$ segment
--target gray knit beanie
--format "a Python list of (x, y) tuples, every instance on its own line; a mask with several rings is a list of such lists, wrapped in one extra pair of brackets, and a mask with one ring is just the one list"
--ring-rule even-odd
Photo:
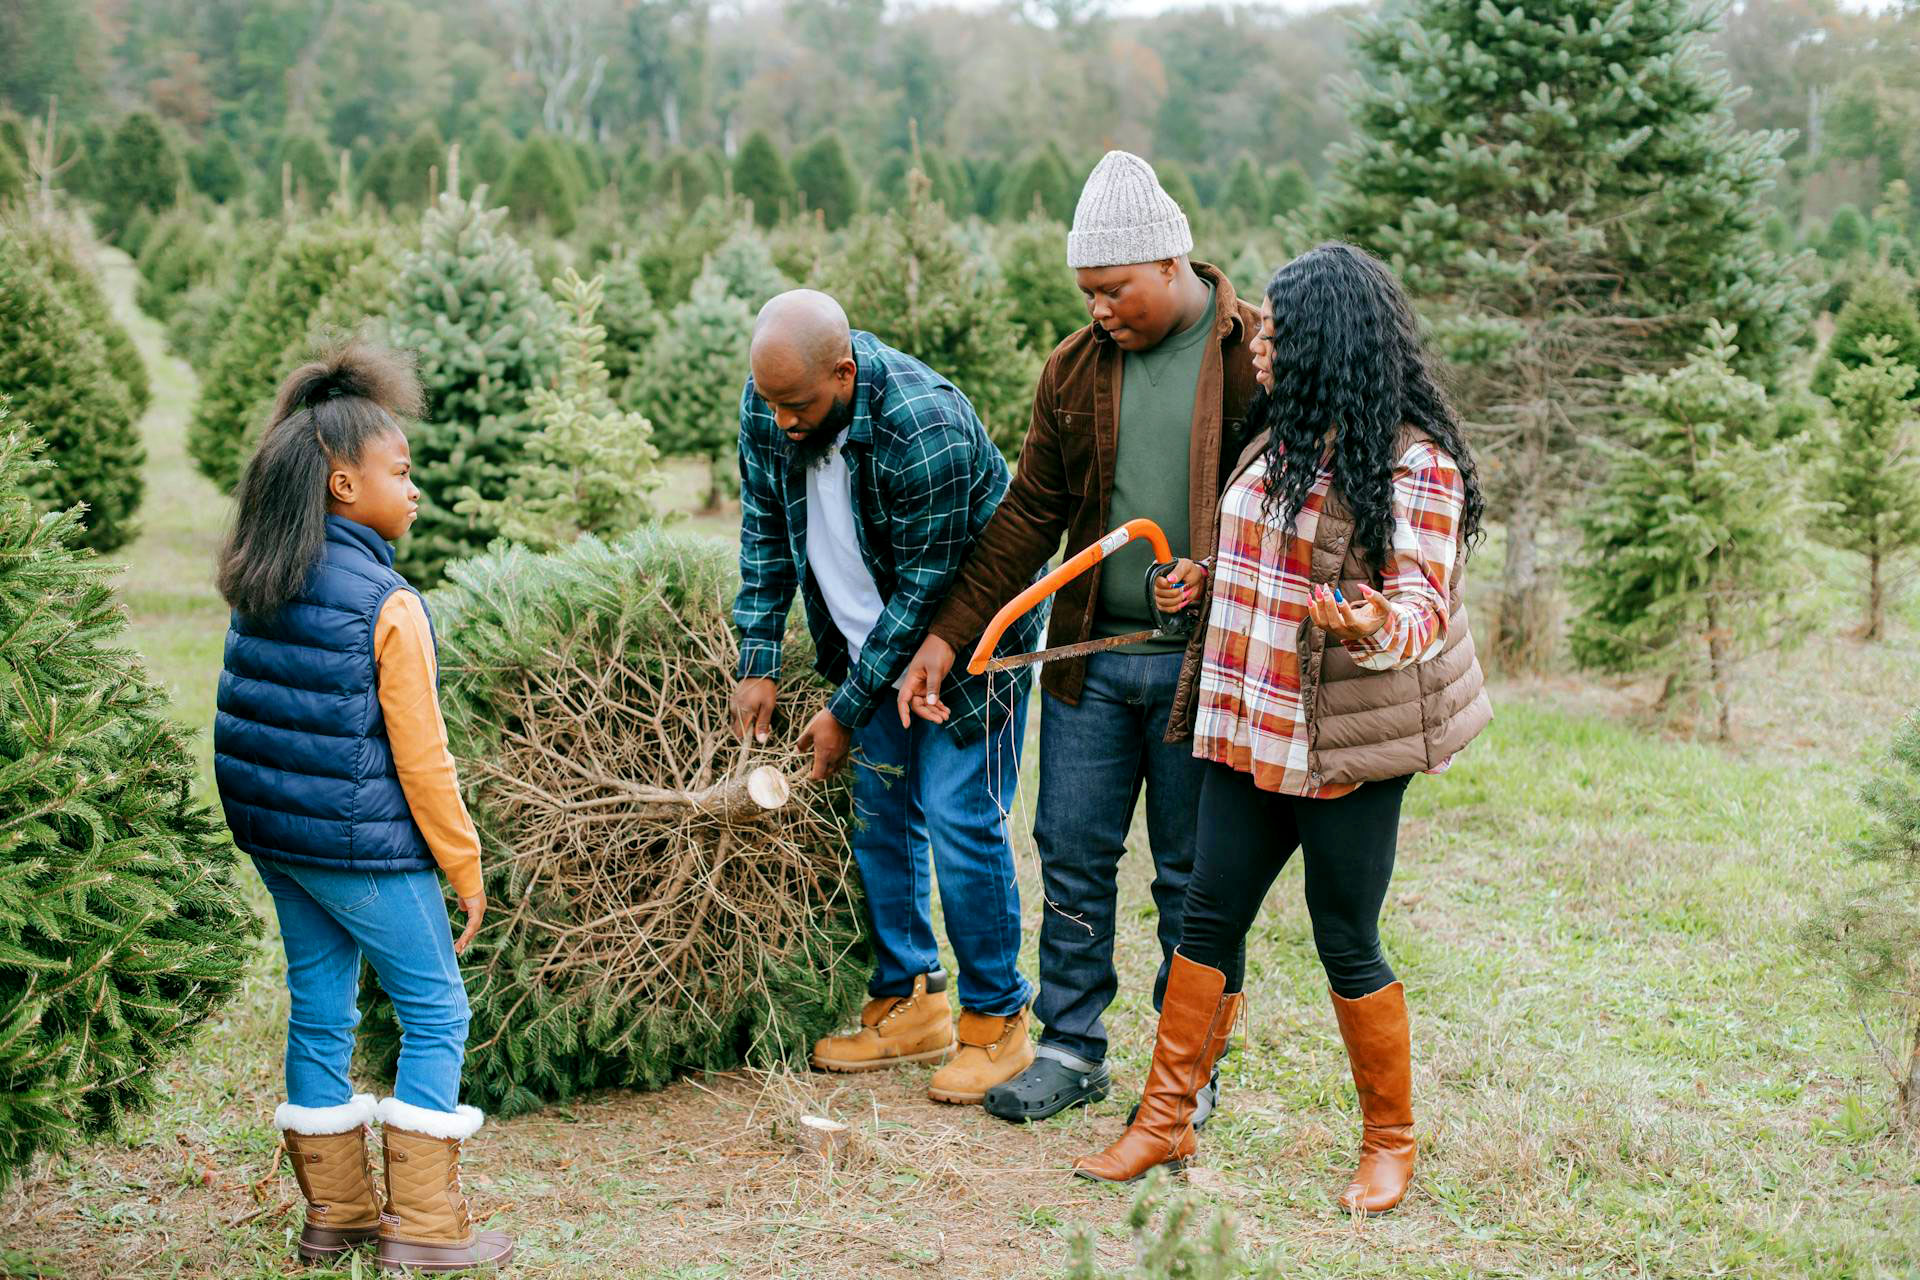
[(1161, 186), (1151, 164), (1129, 152), (1110, 150), (1091, 172), (1079, 199), (1068, 238), (1067, 255), (1069, 269), (1115, 266), (1172, 259), (1190, 253), (1194, 244), (1186, 216)]

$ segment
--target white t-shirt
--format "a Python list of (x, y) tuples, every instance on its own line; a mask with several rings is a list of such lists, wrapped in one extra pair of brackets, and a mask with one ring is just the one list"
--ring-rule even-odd
[[(805, 479), (807, 504), (806, 552), (809, 566), (835, 624), (847, 642), (852, 662), (857, 663), (866, 640), (885, 606), (875, 582), (864, 564), (855, 528), (850, 472), (842, 450), (847, 433), (842, 431), (823, 462), (808, 468)], [(893, 682), (897, 688), (905, 673)]]

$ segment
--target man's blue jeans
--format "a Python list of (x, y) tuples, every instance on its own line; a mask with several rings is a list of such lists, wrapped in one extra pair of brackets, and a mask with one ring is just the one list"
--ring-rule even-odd
[(1150, 889), (1157, 908), (1162, 960), (1152, 996), (1157, 1010), (1162, 1002), (1195, 854), (1198, 795), (1205, 765), (1193, 757), (1190, 742), (1169, 744), (1162, 741), (1183, 655), (1099, 653), (1088, 658), (1085, 683), (1077, 706), (1044, 695), (1040, 733), (1039, 793), (1035, 829), (1044, 893), (1039, 940), (1040, 993), (1034, 1011), (1044, 1026), (1040, 1041), (1097, 1064), (1106, 1058), (1108, 1039), (1102, 1016), (1119, 988), (1113, 961), (1118, 870), (1137, 800), (1145, 784), (1148, 839), (1156, 872)]
[(855, 858), (861, 872), (872, 928), (876, 967), (868, 990), (873, 997), (911, 995), (915, 978), (942, 968), (931, 915), (931, 884), (937, 874), (947, 935), (957, 964), (959, 1001), (966, 1010), (993, 1016), (1011, 1015), (1026, 1007), (1033, 989), (1017, 967), (1022, 938), (1018, 888), (1008, 827), (1000, 806), (1011, 809), (1018, 781), (1027, 699), (994, 698), (987, 735), (959, 744), (944, 726), (917, 719), (903, 730), (890, 700), (854, 736)]
[(457, 964), (441, 878), (433, 871), (381, 873), (269, 862), (255, 857), (254, 863), (274, 900), (287, 960), (287, 985), (291, 1002), (285, 1057), (287, 1100), (297, 1106), (319, 1108), (347, 1104), (353, 1093), (348, 1072), (359, 1015), (357, 1000), (361, 958), (367, 958), (394, 1007), (403, 1032), (393, 1095), (404, 1103), (444, 1113), (456, 1111), (469, 1021), (468, 1000)]

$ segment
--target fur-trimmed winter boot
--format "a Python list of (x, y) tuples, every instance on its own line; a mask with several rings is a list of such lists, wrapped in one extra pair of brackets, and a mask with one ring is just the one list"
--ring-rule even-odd
[(433, 1111), (388, 1098), (378, 1104), (385, 1157), (387, 1204), (379, 1223), (378, 1266), (385, 1271), (449, 1272), (506, 1262), (513, 1254), (514, 1242), (505, 1233), (477, 1231), (460, 1183), (459, 1159), (463, 1142), (479, 1130), (485, 1118), (477, 1108), (462, 1105), (453, 1113)]
[(284, 1103), (277, 1107), (274, 1119), (305, 1202), (305, 1220), (297, 1248), (300, 1258), (318, 1262), (337, 1260), (354, 1247), (374, 1241), (379, 1233), (380, 1205), (374, 1188), (366, 1138), (377, 1109), (373, 1095), (358, 1094), (342, 1105), (319, 1108)]

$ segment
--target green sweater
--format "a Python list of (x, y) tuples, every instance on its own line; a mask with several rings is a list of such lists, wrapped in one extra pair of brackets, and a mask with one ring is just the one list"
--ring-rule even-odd
[[(1126, 352), (1123, 357), (1117, 451), (1111, 494), (1112, 524), (1143, 516), (1155, 521), (1166, 534), (1175, 557), (1189, 556), (1190, 441), (1196, 396), (1206, 341), (1214, 325), (1215, 304), (1211, 285), (1205, 313), (1195, 323), (1145, 352)], [(1136, 541), (1103, 562), (1093, 636), (1105, 637), (1152, 628), (1154, 622), (1143, 593), (1145, 574), (1154, 557), (1147, 543)], [(1123, 647), (1127, 653), (1166, 653), (1184, 649), (1184, 640), (1155, 640)]]

